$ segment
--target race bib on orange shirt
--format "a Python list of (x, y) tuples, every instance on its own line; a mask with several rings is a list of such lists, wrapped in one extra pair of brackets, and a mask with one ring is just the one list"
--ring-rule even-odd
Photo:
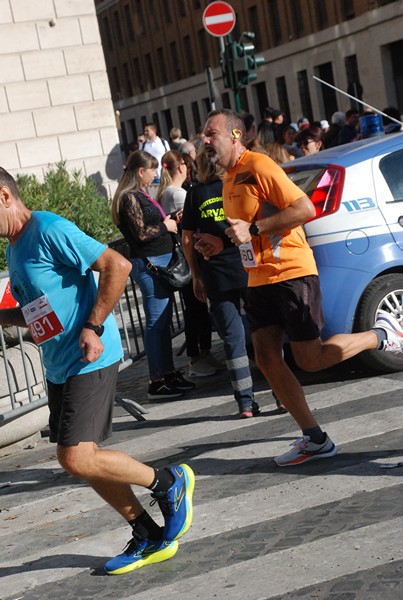
[(258, 264), (251, 241), (240, 245), (239, 244), (239, 249), (243, 266), (249, 268), (253, 268), (258, 266)]
[(39, 345), (51, 339), (64, 331), (63, 327), (45, 295), (44, 295), (26, 305), (21, 309), (26, 323), (34, 342)]

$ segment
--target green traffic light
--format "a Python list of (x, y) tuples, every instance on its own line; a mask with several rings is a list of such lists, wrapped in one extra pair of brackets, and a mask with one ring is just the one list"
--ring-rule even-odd
[(264, 57), (260, 55), (254, 55), (255, 47), (253, 43), (249, 41), (232, 42), (232, 60), (234, 75), (234, 83), (236, 88), (246, 86), (248, 83), (257, 79), (257, 75), (255, 71), (256, 68), (264, 63)]
[[(233, 42), (230, 36), (228, 35), (224, 50), (221, 56), (221, 64), (224, 87), (233, 90), (234, 94), (237, 94), (240, 88), (257, 79), (256, 68), (265, 62), (264, 57), (260, 55), (254, 55), (255, 47), (251, 40), (256, 36), (251, 32), (244, 32), (238, 42)], [(242, 39), (243, 35), (248, 41)]]

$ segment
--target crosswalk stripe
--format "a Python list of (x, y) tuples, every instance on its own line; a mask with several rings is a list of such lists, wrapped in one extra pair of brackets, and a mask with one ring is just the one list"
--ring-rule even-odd
[[(356, 400), (365, 397), (389, 393), (403, 389), (403, 385), (401, 381), (396, 381), (386, 377), (379, 377), (371, 381), (370, 390), (368, 388), (368, 382), (367, 380), (344, 384), (329, 390), (307, 394), (307, 398), (309, 405), (318, 409), (327, 407), (338, 403)], [(146, 415), (147, 420), (164, 420), (184, 414), (188, 415), (189, 413), (194, 412), (214, 406), (219, 406), (227, 403), (232, 404), (230, 415), (237, 412), (237, 407), (232, 395), (225, 395), (218, 397), (208, 397), (197, 398), (197, 389), (191, 394), (195, 396), (152, 407), (148, 415)], [(260, 401), (264, 410), (274, 408), (274, 400), (271, 394), (271, 390), (264, 390), (256, 393), (256, 399)]]
[[(403, 412), (399, 406), (367, 415), (354, 417), (328, 424), (324, 426), (337, 445), (341, 445), (355, 440), (373, 436), (403, 427)], [(267, 434), (267, 442), (254, 443), (252, 436), (250, 441), (247, 445), (233, 446), (222, 449), (216, 449), (200, 454), (199, 458), (207, 459), (211, 458), (232, 461), (252, 458), (257, 461), (263, 458), (270, 460), (274, 456), (287, 450), (287, 443), (301, 435), (298, 430), (285, 434), (284, 439), (280, 438), (272, 439), (268, 429)], [(73, 493), (69, 490), (34, 502), (35, 515), (48, 514), (48, 519), (64, 518), (68, 515), (74, 514), (78, 506), (82, 506), (88, 501), (93, 508), (104, 505), (104, 501), (100, 498), (88, 487), (76, 489)], [(230, 427), (226, 427), (228, 421), (220, 422), (224, 427), (213, 431), (204, 422), (184, 426), (175, 430), (174, 442), (173, 447), (198, 439), (234, 429), (229, 421)], [(160, 434), (156, 433), (147, 437), (147, 452), (160, 449), (161, 439)], [(119, 449), (131, 455), (135, 455), (136, 439), (112, 446), (115, 450)], [(244, 426), (250, 427), (258, 422), (269, 421), (270, 417), (256, 419), (251, 419), (245, 422), (235, 421), (235, 429)], [(13, 509), (13, 514), (17, 516), (24, 514), (32, 503), (29, 499)], [(17, 532), (29, 527), (30, 523), (25, 520), (13, 526)], [(214, 462), (211, 467), (211, 475), (217, 473), (225, 467)], [(51, 464), (46, 463), (47, 469), (60, 468), (59, 463), (55, 462)], [(0, 538), (10, 527), (0, 528)], [(59, 512), (49, 514), (56, 504)], [(143, 497), (145, 493), (139, 492), (139, 498)], [(169, 444), (164, 446), (169, 449)]]
[[(261, 522), (286, 516), (305, 509), (344, 499), (364, 490), (368, 493), (402, 484), (398, 477), (391, 477), (379, 468), (379, 464), (374, 461), (370, 463), (366, 462), (335, 471), (331, 469), (320, 479), (306, 478), (273, 486), (268, 489), (251, 489), (242, 494), (205, 503), (197, 502), (192, 528), (181, 542), (181, 546), (190, 542), (231, 531), (237, 523), (236, 528), (243, 528), (256, 523), (257, 519)], [(113, 547), (120, 548), (128, 533), (127, 526), (123, 526), (111, 531), (105, 531), (84, 539), (69, 543), (69, 554), (76, 556), (77, 565), (80, 565), (79, 557), (93, 552), (108, 555)], [(82, 568), (72, 565), (68, 568), (46, 569), (46, 559), (41, 574), (41, 583), (50, 583), (81, 572)], [(17, 575), (4, 576), (0, 581), (0, 595), (6, 588), (22, 591), (21, 584), (35, 585), (36, 573), (31, 574), (27, 573), (22, 583)], [(16, 557), (6, 559), (2, 566), (34, 563), (42, 558), (41, 548), (36, 554), (24, 555), (20, 561)], [(47, 560), (55, 562), (57, 555), (66, 553), (66, 543), (52, 548), (52, 556)], [(258, 516), (251, 510), (251, 506), (259, 506)], [(81, 502), (77, 506), (77, 512), (82, 506)], [(208, 518), (214, 513), (214, 519)], [(89, 490), (94, 497), (94, 492)]]
[[(403, 548), (400, 541), (402, 517), (282, 550), (228, 567), (214, 567), (208, 578), (204, 575), (190, 577), (188, 581), (153, 588), (147, 592), (147, 598), (163, 596), (165, 600), (182, 597), (192, 591), (191, 598), (203, 600), (217, 596), (224, 600), (244, 600), (252, 586), (256, 598), (268, 599), (294, 590), (309, 585), (403, 558)], [(369, 494), (401, 485), (401, 480), (388, 470), (381, 469), (381, 459), (369, 461), (358, 455), (357, 464), (342, 467), (331, 461), (325, 473), (319, 477), (310, 477), (300, 471), (301, 477), (285, 481), (274, 473), (269, 487), (253, 488), (240, 493), (204, 502), (196, 487), (194, 521), (189, 533), (181, 540), (181, 546), (250, 526), (301, 513), (312, 508), (347, 499), (363, 491)], [(145, 434), (140, 445), (137, 437), (110, 446), (136, 456), (138, 446), (146, 456), (159, 451), (169, 452), (195, 442), (202, 444), (208, 438), (208, 449), (189, 462), (202, 471), (198, 478), (199, 483), (210, 480), (222, 474), (234, 474), (244, 459), (249, 465), (266, 459), (272, 463), (272, 457), (287, 450), (287, 444), (301, 433), (295, 429), (295, 423), (288, 417), (279, 435), (273, 436), (270, 431), (270, 423), (279, 421), (271, 415), (245, 421), (220, 419), (185, 422), (192, 413), (210, 406), (234, 402), (231, 395), (170, 403), (154, 408), (151, 416), (155, 421), (184, 416), (185, 424), (176, 427), (174, 436), (165, 435), (161, 446), (161, 432)], [(0, 597), (6, 598), (12, 589), (14, 597), (27, 589), (62, 581), (86, 571), (82, 558), (91, 554), (108, 556), (121, 548), (127, 537), (128, 527), (123, 525), (84, 538), (44, 548), (40, 544), (36, 552), (21, 554), (7, 552), (1, 562), (3, 576), (0, 580)], [(9, 496), (19, 504), (1, 515), (0, 536), (6, 550), (10, 536), (28, 531), (33, 535), (47, 524), (70, 516), (79, 519), (81, 514), (106, 505), (89, 487), (71, 487), (67, 481), (66, 489), (56, 494), (51, 487), (32, 500), (22, 492)], [(400, 407), (385, 408), (386, 403), (380, 402), (379, 411), (350, 417), (350, 410), (344, 419), (322, 424), (337, 444), (347, 444), (377, 437), (403, 428), (403, 414)], [(403, 387), (400, 381), (384, 377), (370, 381), (358, 381), (308, 395), (308, 403), (317, 410), (342, 405), (347, 402), (364, 400), (373, 396), (398, 393)], [(259, 433), (248, 432), (248, 442), (220, 447), (219, 436), (259, 425)], [(31, 467), (37, 470), (61, 469), (55, 460)], [(59, 555), (70, 555), (69, 566), (55, 567)], [(21, 571), (23, 565), (40, 564), (40, 569), (27, 570)], [(351, 560), (351, 544), (357, 546), (357, 561)], [(28, 485), (30, 468), (25, 468), (22, 483)], [(129, 597), (141, 600), (146, 599), (145, 591)], [(331, 562), (326, 562), (326, 546), (331, 546)], [(142, 489), (138, 497), (147, 501), (150, 494)], [(393, 461), (402, 460), (403, 456), (394, 452)], [(156, 519), (161, 520), (158, 508), (154, 507)], [(251, 506), (259, 507), (258, 512), (251, 510)], [(289, 471), (278, 469), (279, 475)]]
[[(341, 445), (356, 440), (360, 440), (402, 428), (403, 424), (403, 412), (401, 406), (389, 409), (381, 409), (377, 412), (368, 414), (364, 418), (360, 415), (331, 423), (322, 423), (322, 428), (326, 430), (336, 445)], [(300, 431), (296, 430), (292, 432), (284, 434), (284, 439), (278, 438), (272, 439), (268, 430), (267, 435), (267, 443), (253, 443), (253, 439), (248, 445), (237, 446), (209, 451), (202, 454), (203, 460), (212, 456), (216, 460), (220, 458), (231, 460), (240, 460), (250, 457), (257, 459), (265, 458), (269, 459), (279, 453), (287, 451), (287, 442), (293, 442), (295, 438), (301, 435)]]
[[(359, 381), (328, 390), (307, 395), (309, 405), (316, 410), (331, 407), (342, 403), (403, 390), (403, 386), (401, 382), (385, 378), (379, 378), (371, 382), (371, 394), (368, 394), (368, 389), (363, 382)], [(207, 436), (247, 427), (253, 427), (257, 422), (253, 419), (246, 420), (232, 419), (212, 419), (207, 421), (205, 417), (200, 422), (181, 425), (175, 428), (175, 443), (183, 443)], [(190, 418), (191, 413), (207, 407), (223, 405), (229, 403), (234, 402), (232, 396), (182, 400), (164, 404), (163, 406), (153, 407), (147, 418), (150, 422), (154, 421), (167, 420), (174, 417)], [(136, 446), (137, 438), (130, 440), (113, 444), (113, 448), (139, 457)], [(161, 437), (159, 432), (147, 435), (145, 448), (145, 452), (153, 452), (159, 449)], [(54, 460), (40, 465), (35, 465), (35, 470), (44, 469), (42, 470), (60, 469), (58, 461)], [(274, 420), (284, 418), (284, 415), (263, 415), (258, 417), (258, 422), (266, 421), (270, 422)], [(268, 392), (261, 392), (256, 395), (258, 399)], [(234, 407), (229, 414), (233, 415), (236, 411)], [(133, 417), (124, 417), (129, 421)]]
[[(209, 598), (220, 598), (220, 600), (242, 600), (253, 598), (265, 600), (296, 590), (296, 581), (299, 588), (318, 583), (398, 560), (403, 558), (403, 547), (401, 543), (401, 531), (403, 524), (403, 518), (398, 518), (393, 520), (347, 532), (289, 549), (283, 550), (224, 568), (214, 570), (202, 575), (185, 579), (172, 585), (157, 587), (152, 590), (154, 597), (166, 600), (176, 600), (180, 598), (191, 598), (198, 600)], [(149, 600), (151, 592), (144, 592), (124, 597), (127, 600)], [(355, 554), (351, 548), (356, 548)]]

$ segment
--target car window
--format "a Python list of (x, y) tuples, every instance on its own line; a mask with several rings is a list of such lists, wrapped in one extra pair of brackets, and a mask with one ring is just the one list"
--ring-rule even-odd
[(319, 182), (323, 174), (327, 169), (324, 167), (311, 169), (303, 171), (293, 171), (292, 166), (290, 169), (286, 168), (287, 175), (298, 187), (302, 189), (305, 194), (310, 198), (316, 189)]
[(403, 150), (399, 150), (384, 157), (380, 160), (379, 167), (381, 172), (384, 177), (393, 197), (394, 201), (403, 201)]

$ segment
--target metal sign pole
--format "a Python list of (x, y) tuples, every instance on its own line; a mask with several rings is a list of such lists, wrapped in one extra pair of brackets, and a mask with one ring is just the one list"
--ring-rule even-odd
[(215, 100), (215, 91), (214, 80), (212, 71), (211, 66), (207, 66), (206, 69), (206, 73), (208, 86), (209, 90), (210, 106), (210, 110), (214, 111), (216, 109)]
[(402, 121), (396, 119), (388, 115), (376, 108), (364, 102), (342, 90), (315, 76), (313, 76), (314, 79), (327, 86), (342, 94), (359, 103), (369, 108), (379, 114), (386, 117), (390, 120), (401, 125), (402, 125)]

